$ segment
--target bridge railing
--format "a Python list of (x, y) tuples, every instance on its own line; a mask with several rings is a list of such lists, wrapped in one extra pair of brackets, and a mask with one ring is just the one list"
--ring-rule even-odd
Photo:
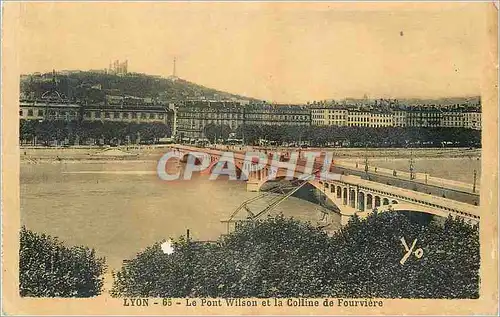
[(375, 194), (380, 194), (381, 196), (385, 196), (414, 204), (420, 204), (420, 205), (434, 208), (438, 208), (446, 211), (456, 213), (463, 216), (467, 216), (476, 219), (480, 219), (480, 211), (479, 207), (449, 199), (428, 194), (401, 188), (379, 183), (362, 179), (360, 177), (351, 175), (341, 176), (340, 182), (353, 186), (357, 186), (361, 189), (365, 189)]
[[(220, 156), (224, 151), (219, 149), (207, 148), (203, 148), (191, 146), (179, 145), (172, 145), (171, 147), (179, 150), (191, 152), (201, 152), (209, 154), (216, 156)], [(301, 158), (297, 158), (297, 166), (295, 172), (303, 173), (305, 170), (305, 165), (308, 160)], [(268, 160), (266, 166), (270, 168), (280, 168), (280, 166), (276, 164), (273, 164), (273, 153), (268, 151)], [(233, 151), (235, 160), (244, 161), (246, 157), (246, 152), (242, 151)], [(323, 158), (318, 158), (313, 165), (313, 173), (322, 168), (322, 162)], [(290, 158), (285, 155), (284, 157), (285, 159)], [(265, 152), (261, 150), (260, 153)]]
[[(446, 188), (447, 187), (458, 189), (468, 192), (472, 192), (473, 188), (473, 184), (452, 180), (431, 176), (427, 173), (414, 173), (415, 178), (414, 180), (427, 184)], [(391, 169), (369, 165), (367, 170), (372, 173), (378, 174), (410, 180), (410, 174), (409, 172)], [(364, 171), (365, 167), (364, 164), (358, 164), (351, 162), (343, 160), (338, 160), (340, 161), (335, 161), (335, 165), (341, 167), (360, 171)], [(480, 186), (476, 184), (476, 192), (480, 192)]]

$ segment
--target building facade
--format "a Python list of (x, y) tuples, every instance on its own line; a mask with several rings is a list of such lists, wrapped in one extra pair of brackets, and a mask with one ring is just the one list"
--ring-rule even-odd
[(370, 127), (376, 127), (374, 128), (385, 127), (389, 127), (393, 126), (393, 114), (388, 112), (371, 112), (370, 115)]
[(122, 62), (118, 61), (120, 60), (116, 60), (114, 61), (109, 63), (108, 73), (110, 74), (121, 75), (126, 75), (128, 72), (128, 61), (126, 60)]
[(443, 111), (442, 114), (441, 122), (440, 126), (443, 127), (465, 127), (464, 124), (465, 118), (463, 113), (459, 111)]
[(392, 114), (393, 126), (396, 127), (406, 127), (407, 125), (407, 116), (406, 111), (397, 109), (399, 110), (395, 110)]
[(358, 110), (348, 111), (348, 126), (369, 127), (370, 127), (371, 120), (371, 113), (368, 111)]
[(406, 110), (406, 127), (440, 127), (442, 123), (442, 110), (437, 108), (421, 107), (416, 107)]
[(19, 113), (20, 119), (29, 120), (52, 120), (75, 121), (79, 119), (80, 113), (80, 106), (76, 104), (60, 102), (40, 101), (21, 101), (20, 106)]
[(222, 125), (226, 125), (234, 132), (242, 125), (286, 125), (309, 126), (311, 123), (311, 114), (309, 109), (303, 106), (289, 105), (277, 105), (255, 104), (242, 105), (240, 102), (226, 102), (195, 101), (191, 102), (185, 102), (175, 106), (174, 118), (175, 116), (174, 133), (178, 139), (205, 139), (204, 129), (208, 124)]
[(94, 105), (86, 105), (82, 107), (82, 121), (107, 121), (131, 123), (162, 123), (166, 124), (168, 121), (168, 117), (169, 113), (168, 108), (161, 106), (150, 106), (140, 105), (122, 106), (118, 107), (114, 106)]
[(348, 110), (343, 108), (325, 107), (320, 107), (316, 106), (311, 108), (311, 125), (324, 125), (343, 126), (347, 126), (348, 120)]
[(482, 126), (481, 125), (481, 112), (479, 111), (467, 111), (462, 114), (464, 119), (463, 120), (463, 124), (465, 128), (468, 128), (477, 130), (481, 130)]
[(172, 112), (168, 107), (164, 106), (136, 105), (123, 106), (95, 105), (81, 105), (73, 103), (38, 100), (31, 101), (23, 100), (20, 103), (19, 115), (20, 119), (29, 120), (36, 120), (40, 121), (51, 120), (74, 121), (107, 121), (131, 123), (162, 123), (171, 125), (172, 117)]
[(405, 107), (398, 106), (391, 110), (379, 111), (369, 107), (338, 105), (335, 106), (315, 105), (310, 107), (311, 117), (311, 124), (318, 126), (347, 126), (370, 127), (378, 128), (383, 127), (425, 127), (432, 128), (443, 127), (458, 128), (481, 129), (481, 110), (477, 107), (447, 107), (427, 106)]
[(253, 104), (243, 107), (243, 120), (246, 125), (281, 125), (304, 126), (311, 126), (311, 114), (309, 109), (303, 106), (295, 105), (270, 105)]

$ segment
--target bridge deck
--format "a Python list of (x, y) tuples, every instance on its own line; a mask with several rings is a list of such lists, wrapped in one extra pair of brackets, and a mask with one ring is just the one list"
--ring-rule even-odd
[[(425, 173), (416, 173), (416, 178), (412, 180), (412, 182), (436, 186), (470, 193), (479, 193), (480, 189), (480, 185), (476, 185), (475, 192), (473, 192), (474, 186), (475, 185), (467, 183), (451, 180), (435, 177)], [(368, 172), (372, 174), (378, 174), (391, 177), (392, 178), (397, 178), (403, 180), (410, 180), (410, 172), (398, 171), (369, 165), (368, 168), (369, 168)], [(344, 168), (361, 172), (364, 172), (365, 166), (362, 164), (358, 164), (343, 160), (336, 160), (334, 165)]]

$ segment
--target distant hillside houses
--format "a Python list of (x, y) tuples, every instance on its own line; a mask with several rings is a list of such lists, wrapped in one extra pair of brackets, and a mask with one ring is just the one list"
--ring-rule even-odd
[(128, 72), (126, 61), (122, 62), (116, 61), (110, 64), (110, 69), (89, 71), (58, 71), (54, 70), (50, 73), (37, 73), (20, 75), (20, 90), (22, 95), (34, 99), (40, 98), (43, 93), (49, 90), (56, 90), (64, 94), (73, 102), (86, 102), (97, 103), (105, 101), (106, 95), (123, 96), (133, 96), (139, 98), (147, 98), (156, 99), (163, 102), (178, 102), (188, 100), (238, 101), (244, 102), (258, 102), (258, 100), (209, 88), (178, 78), (174, 81), (164, 77)]

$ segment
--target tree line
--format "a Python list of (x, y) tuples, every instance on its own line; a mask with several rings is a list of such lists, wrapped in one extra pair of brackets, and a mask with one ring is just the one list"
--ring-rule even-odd
[(170, 127), (162, 123), (157, 122), (153, 123), (134, 123), (98, 121), (87, 122), (69, 121), (62, 120), (48, 121), (20, 120), (20, 131), (19, 135), (21, 144), (33, 144), (35, 140), (37, 144), (49, 145), (53, 141), (63, 142), (70, 145), (81, 144), (118, 144), (142, 142), (146, 142), (153, 143), (158, 142), (160, 138), (167, 137), (171, 134)]
[[(405, 215), (397, 213), (375, 213), (365, 220), (355, 217), (343, 228), (330, 237), (323, 231), (309, 224), (280, 216), (238, 226), (236, 231), (214, 244), (200, 243), (184, 238), (176, 240), (173, 254), (164, 254), (160, 242), (148, 248), (126, 264), (115, 275), (112, 296), (145, 297), (274, 297), (421, 298), (479, 298), (479, 234), (477, 226), (471, 226), (460, 220), (447, 219), (443, 226), (434, 223), (424, 226), (412, 221)], [(421, 259), (412, 255), (402, 266), (400, 262), (406, 251), (400, 240), (403, 236), (410, 245), (415, 238), (423, 252)]]
[[(242, 125), (234, 130), (227, 125), (208, 124), (204, 128), (204, 135), (213, 143), (223, 140), (227, 141), (233, 132), (235, 138), (242, 139), (245, 144), (258, 145), (262, 139), (279, 145), (287, 144), (292, 145), (306, 144), (311, 146), (376, 147), (406, 147), (410, 146), (423, 147), (481, 147), (481, 131), (462, 128), (414, 128), (388, 127), (380, 128), (358, 127), (314, 126), (268, 125)], [(106, 121), (83, 122), (59, 120), (51, 121), (20, 120), (20, 138), (21, 144), (33, 143), (36, 137), (37, 143), (48, 144), (53, 141), (61, 141), (66, 140), (68, 144), (85, 143), (100, 144), (124, 143), (129, 142), (134, 143), (138, 141), (152, 143), (158, 142), (159, 138), (172, 136), (170, 127), (162, 123), (130, 123)]]
[(257, 145), (262, 139), (279, 145), (289, 143), (297, 144), (304, 143), (313, 146), (378, 147), (405, 147), (409, 146), (426, 147), (481, 147), (481, 131), (464, 128), (452, 128), (396, 127), (381, 127), (377, 128), (367, 127), (311, 126), (271, 125), (241, 125), (233, 131), (228, 125), (222, 125), (208, 124), (204, 130), (205, 135), (211, 142), (217, 138), (227, 139), (231, 132), (235, 133), (236, 138), (243, 139), (246, 144)]
[[(470, 225), (459, 219), (447, 218), (444, 223), (432, 222), (424, 226), (402, 213), (373, 213), (363, 220), (356, 216), (344, 227), (330, 237), (323, 230), (306, 223), (279, 215), (262, 220), (240, 224), (234, 232), (219, 239), (216, 243), (198, 242), (182, 236), (173, 242), (173, 252), (165, 253), (162, 249), (163, 240), (148, 247), (133, 259), (125, 262), (117, 272), (113, 272), (114, 280), (111, 295), (117, 297), (280, 297), (413, 298), (479, 298), (479, 229), (477, 225)], [(106, 268), (104, 259), (97, 257), (94, 251), (84, 247), (66, 247), (55, 238), (35, 233), (23, 228), (21, 232), (20, 265), (20, 292), (22, 296), (53, 297), (87, 297), (102, 293), (102, 276)], [(417, 238), (416, 250), (421, 249), (421, 257), (411, 255), (403, 265), (400, 261), (406, 252), (400, 238), (404, 238), (409, 246)]]

